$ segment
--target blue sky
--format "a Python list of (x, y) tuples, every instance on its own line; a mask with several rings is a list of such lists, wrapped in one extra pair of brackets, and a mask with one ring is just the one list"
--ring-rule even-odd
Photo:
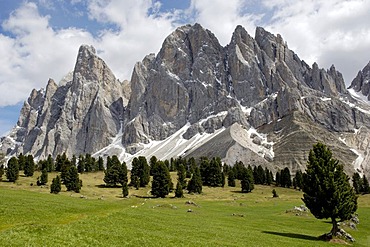
[(197, 22), (212, 31), (224, 46), (228, 43), (235, 27), (242, 24), (253, 37), (256, 26), (261, 26), (275, 34), (280, 33), (290, 48), (309, 64), (316, 62), (323, 68), (328, 68), (333, 64), (342, 72), (348, 85), (358, 72), (369, 62), (370, 32), (370, 1), (364, 0), (313, 0), (309, 1), (297, 0), (121, 0), (0, 0), (0, 135), (11, 129), (16, 124), (20, 109), (33, 88), (39, 89), (44, 87), (50, 77), (57, 81), (73, 69), (78, 48), (82, 44), (92, 44), (120, 80), (129, 79), (135, 62), (140, 61), (147, 53), (157, 53), (165, 37), (180, 25)]

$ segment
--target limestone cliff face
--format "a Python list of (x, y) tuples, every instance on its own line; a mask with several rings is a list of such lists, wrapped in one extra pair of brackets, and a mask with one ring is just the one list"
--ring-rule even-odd
[(96, 56), (94, 48), (90, 46), (82, 45), (79, 50), (74, 72), (65, 77), (58, 86), (51, 78), (45, 90), (33, 90), (29, 98), (24, 104), (16, 127), (9, 137), (15, 140), (15, 144), (11, 150), (5, 150), (11, 153), (31, 153), (38, 157), (44, 157), (50, 154), (55, 155), (65, 152), (69, 155), (83, 153), (92, 153), (108, 145), (120, 129), (124, 111), (124, 95), (122, 83), (118, 81), (103, 60)]
[[(218, 155), (227, 163), (240, 159), (247, 164), (262, 164), (272, 169), (287, 166), (294, 171), (305, 167), (308, 153), (313, 144), (318, 141), (325, 142), (334, 150), (334, 154), (346, 165), (348, 173), (358, 169), (362, 172), (370, 172), (370, 167), (364, 163), (369, 160), (367, 134), (370, 128), (370, 107), (368, 103), (354, 98), (346, 88), (341, 74), (333, 66), (327, 70), (320, 68), (318, 64), (308, 65), (291, 50), (281, 36), (272, 34), (262, 28), (258, 27), (253, 38), (242, 26), (237, 26), (228, 45), (223, 48), (213, 33), (199, 24), (179, 27), (165, 39), (158, 55), (150, 54), (134, 66), (130, 81), (119, 82), (105, 63), (96, 55), (93, 46), (80, 46), (74, 71), (58, 84), (50, 79), (45, 90), (33, 90), (21, 111), (18, 123), (10, 135), (2, 139), (0, 146), (8, 155), (19, 153), (31, 153), (41, 158), (50, 154), (54, 155), (64, 152), (68, 154), (93, 153), (97, 155), (117, 155), (128, 162), (136, 155), (150, 156), (155, 154), (159, 158), (169, 158), (179, 155), (187, 156)], [(354, 90), (369, 95), (367, 82), (370, 69), (368, 64), (352, 83)]]
[(355, 90), (355, 92), (359, 92), (366, 97), (370, 102), (370, 62), (362, 69), (364, 70), (359, 71), (357, 75), (353, 81), (352, 82), (349, 88), (351, 89), (351, 88)]

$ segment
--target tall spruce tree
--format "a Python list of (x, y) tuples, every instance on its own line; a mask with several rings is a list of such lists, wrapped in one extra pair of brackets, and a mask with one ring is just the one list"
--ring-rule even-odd
[(53, 178), (52, 183), (50, 189), (51, 187), (51, 189), (50, 193), (57, 194), (61, 191), (61, 181), (59, 176), (55, 176), (57, 177)]
[(24, 175), (27, 177), (32, 177), (34, 173), (35, 167), (34, 159), (32, 155), (28, 155), (25, 160), (24, 171)]
[(200, 171), (199, 167), (196, 167), (194, 173), (193, 173), (191, 178), (187, 186), (188, 193), (196, 193), (200, 194), (202, 191), (202, 183)]
[(253, 173), (250, 169), (246, 168), (244, 168), (242, 172), (241, 189), (242, 193), (247, 193), (251, 192), (254, 188), (254, 182)]
[(152, 156), (150, 159), (149, 163), (150, 167), (150, 176), (153, 176), (154, 175), (155, 167), (157, 163), (158, 160), (156, 156)]
[(20, 153), (18, 156), (18, 164), (19, 170), (24, 170), (25, 165), (26, 161), (26, 157), (22, 154), (24, 153)]
[(118, 185), (116, 184), (120, 184), (123, 186), (128, 183), (127, 172), (127, 167), (125, 162), (121, 163), (116, 155), (113, 155), (110, 159), (109, 157), (110, 164), (107, 168), (105, 172), (104, 182), (105, 182), (107, 187), (114, 187)]
[(360, 174), (356, 172), (357, 173), (354, 173), (352, 177), (353, 187), (356, 193), (356, 194), (360, 194), (362, 191), (363, 183), (362, 185), (363, 180), (361, 178)]
[(290, 171), (288, 167), (286, 167), (281, 171), (280, 176), (280, 183), (281, 187), (286, 187), (288, 188), (292, 186), (292, 183)]
[(303, 183), (303, 174), (301, 170), (297, 170), (296, 175), (295, 173), (295, 178), (296, 188), (300, 190), (302, 189)]
[(339, 231), (337, 221), (342, 221), (350, 219), (352, 214), (357, 210), (357, 197), (349, 182), (349, 177), (343, 172), (343, 165), (339, 164), (339, 161), (333, 158), (330, 149), (325, 145), (319, 142), (312, 147), (314, 148), (310, 150), (306, 172), (303, 176), (303, 201), (315, 217), (319, 219), (330, 218), (332, 223), (331, 236), (336, 236)]
[(45, 169), (43, 169), (40, 177), (38, 177), (37, 181), (37, 185), (39, 186), (47, 184), (48, 180), (48, 175), (46, 167)]
[(175, 196), (176, 198), (180, 198), (184, 197), (183, 193), (183, 189), (181, 183), (178, 181), (176, 185)]
[(178, 179), (178, 183), (180, 183), (182, 189), (186, 188), (186, 172), (185, 168), (183, 164), (181, 164), (178, 166), (177, 173)]
[(80, 174), (84, 173), (85, 171), (85, 159), (83, 155), (81, 154), (80, 153), (78, 160), (77, 169)]
[(82, 186), (82, 182), (79, 178), (79, 175), (76, 167), (71, 165), (67, 171), (65, 178), (64, 183), (67, 189), (67, 191), (73, 191), (77, 193), (79, 193)]
[(228, 174), (228, 186), (233, 187), (235, 187), (236, 186), (234, 173), (233, 169), (229, 169)]
[(266, 167), (264, 172), (265, 172), (266, 183), (267, 185), (271, 185), (273, 179), (272, 174), (268, 168)]
[(163, 198), (170, 193), (171, 179), (169, 171), (166, 165), (162, 161), (158, 161), (157, 167), (157, 171), (155, 173), (153, 177), (152, 187), (151, 194), (156, 197), (160, 197)]
[(2, 181), (2, 177), (4, 173), (4, 165), (2, 165), (4, 164), (0, 165), (0, 181)]
[(368, 194), (370, 193), (370, 189), (369, 182), (366, 176), (364, 174), (362, 181), (362, 193), (364, 194)]
[(100, 171), (104, 171), (104, 161), (102, 157), (100, 156), (99, 155), (98, 162), (98, 170)]
[(7, 164), (6, 175), (7, 178), (9, 182), (14, 182), (18, 179), (19, 175), (19, 171), (18, 160), (16, 157), (11, 157), (13, 158), (10, 158)]

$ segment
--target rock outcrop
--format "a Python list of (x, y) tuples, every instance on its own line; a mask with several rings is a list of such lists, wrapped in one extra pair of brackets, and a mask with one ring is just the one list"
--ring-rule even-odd
[(366, 97), (367, 97), (367, 100), (370, 101), (370, 62), (362, 69), (364, 70), (359, 71), (357, 75), (350, 85), (349, 89), (353, 89), (355, 92), (359, 92)]

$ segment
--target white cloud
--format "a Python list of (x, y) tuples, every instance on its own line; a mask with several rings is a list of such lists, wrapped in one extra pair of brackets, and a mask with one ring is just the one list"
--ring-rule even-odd
[(2, 24), (3, 29), (11, 33), (13, 37), (8, 37), (0, 34), (0, 47), (2, 56), (0, 56), (0, 106), (15, 104), (20, 101), (25, 100), (33, 88), (40, 88), (45, 86), (49, 76), (59, 80), (69, 71), (73, 69), (74, 62), (77, 51), (81, 43), (93, 43), (93, 38), (89, 33), (83, 30), (72, 28), (55, 31), (49, 27), (48, 23), (49, 17), (40, 16), (38, 12), (37, 5), (33, 3), (24, 3), (20, 8), (13, 12), (9, 19)]
[(368, 49), (370, 46), (370, 1), (360, 0), (321, 0), (305, 1), (283, 0), (264, 0), (263, 4), (274, 12), (271, 23), (266, 28), (274, 33), (281, 33), (288, 44), (300, 57), (309, 63), (318, 62), (319, 66), (327, 68), (334, 64), (338, 70), (342, 72), (345, 78), (347, 84), (349, 84), (359, 70), (367, 64), (370, 59)]
[(233, 32), (237, 25), (241, 25), (254, 37), (255, 23), (259, 21), (262, 17), (260, 14), (248, 13), (252, 6), (251, 1), (235, 0), (230, 0), (226, 1), (222, 0), (192, 0), (190, 10), (193, 14), (194, 21), (199, 23), (203, 26), (215, 33), (221, 44), (225, 45), (229, 43)]
[(101, 50), (100, 56), (104, 59), (119, 78), (124, 79), (130, 79), (133, 67), (136, 62), (142, 60), (144, 56), (150, 53), (158, 52), (164, 39), (168, 35), (175, 29), (178, 16), (172, 13), (158, 13), (159, 3), (148, 0), (131, 1), (129, 0), (114, 0), (109, 2), (101, 0), (95, 0), (90, 3), (89, 8), (90, 18), (95, 19), (101, 22), (110, 23), (117, 26), (118, 31), (105, 30), (101, 34), (98, 40), (99, 45), (98, 50)]

